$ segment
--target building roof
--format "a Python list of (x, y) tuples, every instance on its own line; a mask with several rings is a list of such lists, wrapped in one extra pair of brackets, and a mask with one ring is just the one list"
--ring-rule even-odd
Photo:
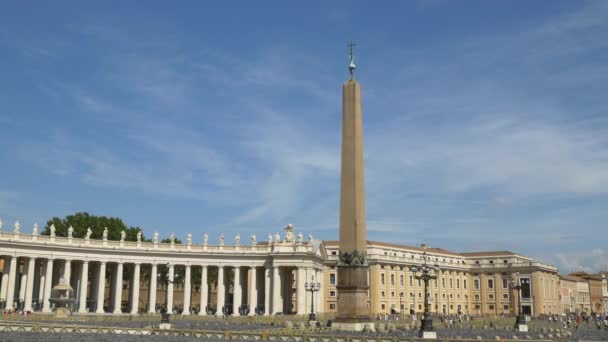
[[(432, 253), (436, 253), (457, 256), (462, 256), (461, 254), (443, 249), (439, 248), (434, 248), (428, 247), (427, 249), (419, 247), (390, 243), (375, 241), (367, 240), (367, 246), (374, 245), (386, 247), (406, 249), (420, 251), (420, 252), (425, 251)], [(339, 246), (339, 241), (334, 240), (325, 241), (325, 246)]]
[(582, 272), (575, 272), (568, 274), (571, 276), (578, 277), (580, 278), (590, 280), (588, 279), (595, 280), (602, 280), (602, 273), (594, 274), (590, 274), (580, 271)]
[(559, 274), (559, 277), (562, 279), (570, 281), (579, 282), (586, 282), (586, 280), (582, 278), (576, 276), (570, 275)]
[(459, 253), (462, 255), (468, 257), (480, 257), (493, 256), (512, 255), (516, 255), (515, 253), (508, 251), (486, 251), (484, 252), (467, 252)]

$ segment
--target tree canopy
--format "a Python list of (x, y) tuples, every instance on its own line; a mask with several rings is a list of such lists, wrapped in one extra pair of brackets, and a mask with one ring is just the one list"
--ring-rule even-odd
[(53, 217), (47, 222), (42, 234), (46, 235), (50, 235), (50, 226), (54, 224), (57, 236), (67, 237), (67, 231), (70, 226), (74, 228), (73, 237), (78, 238), (84, 238), (89, 227), (92, 229), (91, 239), (101, 239), (103, 234), (104, 228), (108, 227), (108, 239), (113, 240), (120, 240), (121, 231), (125, 230), (126, 234), (125, 240), (130, 241), (136, 241), (138, 231), (142, 231), (142, 240), (143, 238), (143, 230), (139, 227), (128, 227), (120, 218), (101, 216), (91, 215), (85, 212), (81, 212), (71, 215), (69, 215), (62, 219), (58, 217)]

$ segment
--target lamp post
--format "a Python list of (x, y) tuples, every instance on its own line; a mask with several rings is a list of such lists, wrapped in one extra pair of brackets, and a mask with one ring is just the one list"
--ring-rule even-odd
[(516, 320), (515, 327), (520, 331), (527, 331), (526, 319), (523, 313), (521, 299), (521, 290), (522, 288), (519, 276), (519, 272), (516, 272), (510, 284), (512, 289), (517, 290), (518, 306), (518, 314)]
[(433, 266), (427, 264), (428, 257), (425, 250), (423, 253), (423, 263), (421, 267), (412, 267), (412, 270), (416, 279), (421, 279), (424, 283), (424, 313), (419, 334), (419, 336), (425, 339), (436, 339), (436, 333), (433, 328), (432, 323), (432, 319), (429, 315), (429, 280), (433, 279), (437, 279), (437, 276), (440, 270), (439, 266), (436, 264)]
[(316, 321), (316, 316), (314, 308), (314, 293), (321, 290), (321, 286), (320, 282), (314, 282), (314, 276), (312, 276), (312, 280), (309, 284), (307, 281), (304, 285), (307, 292), (311, 292), (311, 312), (309, 316), (309, 321)]
[[(168, 287), (169, 284), (173, 284), (177, 281), (174, 279), (170, 279), (169, 270), (169, 264), (167, 263), (166, 265), (167, 269), (167, 273), (166, 273), (163, 278), (161, 273), (158, 273), (157, 276), (158, 279), (163, 281), (165, 285), (165, 304), (163, 308), (161, 308), (161, 323), (168, 323), (169, 321), (169, 317), (170, 313), (169, 312), (172, 312), (172, 308), (169, 310), (168, 306), (167, 308), (168, 302), (168, 298), (169, 294)], [(174, 278), (176, 278), (179, 276), (175, 273)]]

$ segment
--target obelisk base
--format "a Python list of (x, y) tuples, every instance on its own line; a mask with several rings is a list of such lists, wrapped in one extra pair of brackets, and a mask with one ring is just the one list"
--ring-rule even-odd
[(338, 313), (336, 318), (331, 327), (338, 330), (353, 331), (361, 331), (365, 329), (375, 330), (369, 313), (368, 302), (368, 294), (367, 275), (368, 267), (346, 266), (338, 266), (338, 282), (337, 286), (338, 296)]

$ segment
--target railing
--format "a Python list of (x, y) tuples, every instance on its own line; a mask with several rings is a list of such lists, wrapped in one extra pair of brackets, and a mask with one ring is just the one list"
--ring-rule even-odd
[(304, 247), (307, 252), (312, 251), (312, 246), (309, 242), (297, 243), (287, 243), (281, 242), (270, 245), (259, 244), (251, 245), (219, 245), (197, 244), (178, 244), (155, 242), (103, 240), (65, 237), (18, 233), (0, 231), (0, 241), (9, 241), (35, 243), (45, 245), (71, 246), (76, 247), (87, 247), (117, 249), (146, 250), (179, 251), (191, 252), (232, 253), (267, 253), (275, 247), (291, 246), (295, 248)]

